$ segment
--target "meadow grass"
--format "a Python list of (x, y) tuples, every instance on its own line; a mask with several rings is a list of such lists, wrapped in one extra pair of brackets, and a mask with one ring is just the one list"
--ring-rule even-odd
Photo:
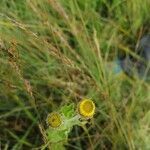
[(126, 76), (119, 76), (112, 73), (112, 68), (106, 68), (107, 64), (116, 58), (118, 52), (126, 52), (135, 55), (133, 51), (143, 35), (149, 32), (150, 20), (149, 12), (150, 4), (149, 0), (88, 0), (1, 0), (0, 3), (0, 147), (5, 150), (10, 149), (18, 150), (27, 149), (46, 149), (48, 145), (42, 134), (46, 126), (46, 118), (48, 113), (57, 110), (63, 105), (73, 102), (77, 104), (82, 98), (91, 98), (96, 104), (96, 114), (86, 127), (86, 131), (79, 127), (74, 127), (69, 136), (68, 142), (65, 149), (74, 149), (78, 150), (91, 149), (98, 150), (102, 149), (124, 150), (128, 149), (132, 150), (137, 149), (146, 150), (150, 149), (150, 110), (150, 96), (148, 91), (150, 90), (149, 84), (138, 79), (133, 80)]

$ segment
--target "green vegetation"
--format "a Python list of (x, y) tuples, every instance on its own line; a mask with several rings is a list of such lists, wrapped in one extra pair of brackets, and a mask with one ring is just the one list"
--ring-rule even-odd
[(46, 141), (44, 133), (47, 127), (46, 122), (46, 118), (49, 112), (57, 111), (61, 106), (74, 103), (77, 105), (82, 98), (90, 98), (96, 103), (96, 112), (94, 116), (84, 128), (76, 126), (70, 131), (67, 143), (64, 141), (66, 149), (84, 150), (88, 149), (99, 150), (124, 150), (128, 149), (132, 150), (136, 149), (145, 150), (150, 150), (150, 97), (149, 92), (150, 88), (149, 84), (138, 79), (133, 80), (126, 76), (123, 78), (112, 73), (112, 68), (106, 69), (107, 63), (115, 59), (118, 52), (125, 52), (135, 55), (133, 51), (135, 47), (142, 35), (149, 32), (150, 20), (149, 10), (150, 4), (150, 0), (52, 0), (0, 0), (0, 149), (11, 149), (15, 150), (30, 149), (46, 149), (51, 146), (51, 141)]

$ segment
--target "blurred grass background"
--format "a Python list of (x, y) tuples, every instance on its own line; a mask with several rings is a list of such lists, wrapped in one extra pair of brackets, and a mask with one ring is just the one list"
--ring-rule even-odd
[(142, 35), (149, 33), (150, 21), (150, 0), (59, 0), (0, 0), (0, 145), (1, 149), (11, 149), (15, 150), (30, 149), (42, 149), (46, 144), (43, 140), (39, 125), (41, 125), (46, 128), (45, 120), (48, 113), (56, 110), (64, 104), (73, 102), (77, 104), (80, 99), (85, 97), (93, 99), (96, 104), (97, 108), (95, 117), (87, 127), (88, 134), (84, 132), (81, 128), (75, 127), (70, 134), (66, 149), (85, 150), (85, 149), (104, 150), (122, 150), (131, 149), (150, 150), (150, 105), (149, 84), (143, 82), (139, 80), (131, 80), (127, 77), (122, 78), (112, 74), (110, 67), (106, 73), (106, 64), (115, 59), (118, 52), (132, 53)]

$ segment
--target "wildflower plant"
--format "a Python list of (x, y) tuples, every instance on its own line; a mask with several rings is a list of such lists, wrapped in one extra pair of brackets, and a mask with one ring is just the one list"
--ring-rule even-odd
[(60, 150), (64, 149), (64, 143), (66, 143), (68, 138), (69, 133), (75, 124), (76, 125), (83, 126), (87, 123), (89, 118), (92, 118), (95, 112), (95, 105), (93, 101), (88, 99), (84, 99), (77, 105), (77, 109), (75, 109), (75, 107), (74, 103), (68, 105), (64, 105), (58, 112), (53, 112), (49, 114), (48, 114), (46, 122), (47, 122), (48, 128), (47, 130), (46, 130), (48, 142), (49, 140), (51, 144), (50, 145), (51, 149), (55, 150), (59, 149)]

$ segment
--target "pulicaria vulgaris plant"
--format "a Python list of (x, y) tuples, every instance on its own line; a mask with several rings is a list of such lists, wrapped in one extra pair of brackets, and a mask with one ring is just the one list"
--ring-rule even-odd
[(50, 143), (50, 145), (51, 149), (55, 150), (59, 149), (60, 150), (64, 149), (64, 146), (63, 146), (67, 141), (69, 133), (73, 127), (74, 126), (76, 125), (83, 126), (87, 123), (89, 119), (93, 118), (93, 117), (95, 113), (95, 104), (92, 100), (88, 99), (82, 99), (78, 104), (76, 110), (74, 103), (68, 104), (70, 105), (64, 105), (63, 108), (62, 106), (58, 112), (53, 112), (49, 114), (48, 115), (46, 120), (48, 127), (46, 131), (47, 139)]

